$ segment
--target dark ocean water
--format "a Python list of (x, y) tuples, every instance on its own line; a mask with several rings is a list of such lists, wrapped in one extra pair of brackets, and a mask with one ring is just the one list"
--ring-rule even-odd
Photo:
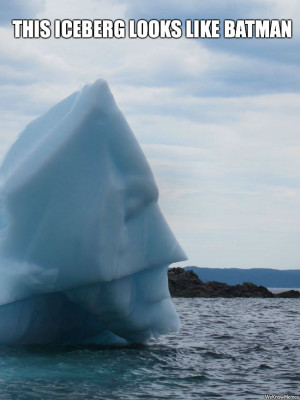
[(24, 348), (0, 347), (0, 399), (10, 400), (121, 399), (185, 399), (263, 399), (265, 394), (285, 395), (300, 395), (300, 301), (296, 299), (175, 299), (175, 305), (181, 317), (182, 329), (178, 334), (166, 336), (157, 341), (146, 346), (139, 346), (118, 348), (106, 347), (30, 347)]

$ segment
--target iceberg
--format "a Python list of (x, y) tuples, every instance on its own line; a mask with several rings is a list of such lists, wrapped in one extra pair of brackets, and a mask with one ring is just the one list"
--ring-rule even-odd
[(158, 205), (158, 191), (152, 172), (138, 143), (114, 99), (105, 80), (98, 80), (60, 102), (39, 118), (30, 123), (19, 136), (5, 157), (1, 169), (0, 293), (0, 344), (94, 343), (143, 343), (162, 334), (178, 330), (180, 323), (169, 294), (167, 275), (168, 265), (187, 258), (166, 222)]

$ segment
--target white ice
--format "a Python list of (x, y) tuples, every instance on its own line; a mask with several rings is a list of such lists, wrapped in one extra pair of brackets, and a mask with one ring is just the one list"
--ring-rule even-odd
[(30, 123), (20, 135), (5, 157), (1, 170), (1, 216), (2, 224), (0, 248), (0, 343), (20, 344), (69, 342), (82, 343), (121, 341), (125, 343), (138, 343), (178, 329), (179, 321), (168, 291), (167, 272), (169, 264), (185, 259), (185, 255), (168, 226), (157, 204), (158, 192), (151, 170), (142, 151), (126, 121), (116, 104), (106, 82), (99, 80), (57, 104), (44, 115)]

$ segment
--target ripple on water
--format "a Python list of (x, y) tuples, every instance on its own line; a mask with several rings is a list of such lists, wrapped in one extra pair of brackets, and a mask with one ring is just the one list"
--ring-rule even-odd
[(175, 304), (181, 317), (182, 328), (179, 333), (166, 336), (146, 346), (109, 347), (89, 346), (32, 346), (15, 348), (6, 346), (0, 347), (0, 400), (78, 400), (95, 399), (99, 400), (176, 399), (200, 399), (219, 398), (232, 400), (261, 398), (262, 393), (291, 394), (299, 394), (300, 347), (298, 333), (300, 329), (299, 299), (175, 299)]

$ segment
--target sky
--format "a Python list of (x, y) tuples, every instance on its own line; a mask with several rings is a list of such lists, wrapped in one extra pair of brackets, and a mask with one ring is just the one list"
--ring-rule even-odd
[[(17, 136), (31, 120), (39, 116), (64, 97), (99, 78), (106, 79), (117, 102), (138, 140), (150, 164), (160, 191), (160, 205), (169, 224), (189, 258), (182, 266), (299, 269), (300, 265), (299, 239), (300, 235), (300, 115), (300, 3), (296, 0), (201, 0), (163, 0), (84, 0), (0, 0), (0, 155), (1, 159)], [(293, 39), (140, 39), (14, 39), (11, 19), (44, 19), (142, 19), (249, 19), (293, 19)]]

